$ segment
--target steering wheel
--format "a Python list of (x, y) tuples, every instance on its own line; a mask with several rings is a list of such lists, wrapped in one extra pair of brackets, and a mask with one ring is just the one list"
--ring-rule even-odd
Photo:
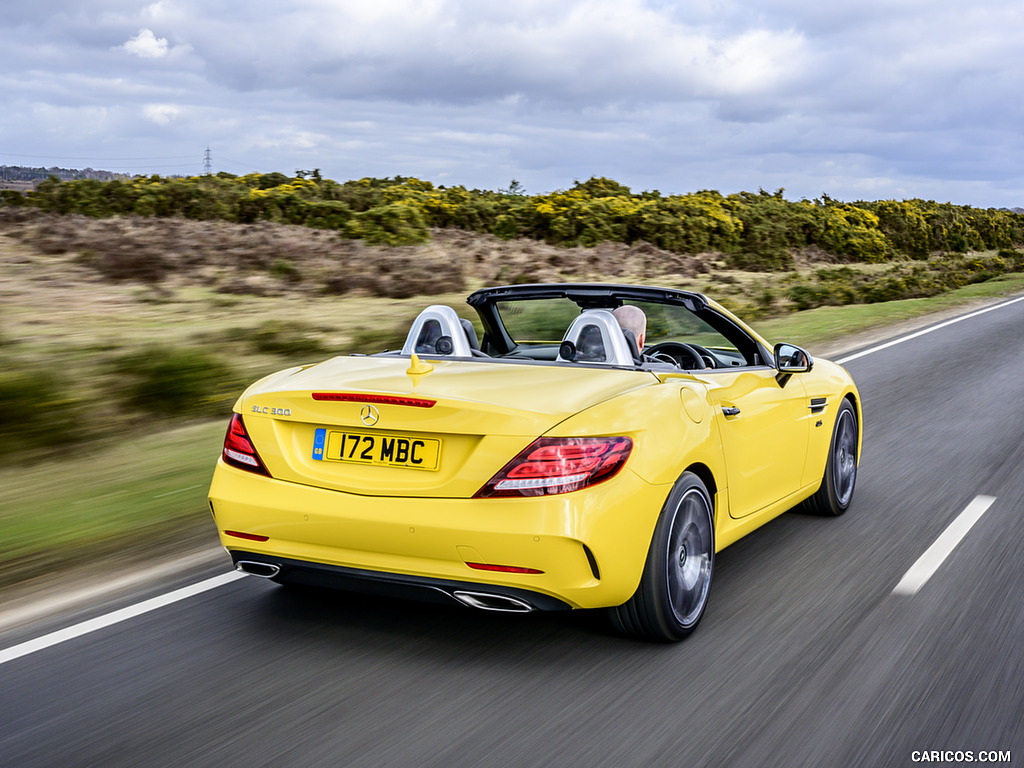
[(687, 345), (699, 353), (704, 363), (706, 368), (717, 368), (718, 364), (717, 360), (710, 350), (700, 345), (691, 343)]
[[(656, 360), (665, 361), (666, 356), (674, 364), (685, 370), (700, 370), (710, 367), (714, 367), (714, 358), (705, 350), (701, 347), (680, 342), (672, 341), (667, 341), (645, 348), (643, 354)], [(702, 352), (707, 354), (706, 358)]]

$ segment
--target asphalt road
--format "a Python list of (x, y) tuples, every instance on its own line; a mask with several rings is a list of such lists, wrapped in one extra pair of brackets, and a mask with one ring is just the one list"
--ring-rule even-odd
[[(821, 519), (790, 512), (719, 554), (710, 606), (698, 632), (680, 645), (651, 645), (616, 637), (588, 614), (508, 616), (334, 594), (299, 594), (247, 577), (72, 640), (0, 664), (0, 765), (7, 766), (798, 766), (905, 766), (927, 758), (1007, 758), (1024, 764), (1024, 343), (1024, 302), (1018, 302), (849, 361), (863, 397), (867, 435), (853, 508), (841, 518)], [(913, 594), (892, 593), (912, 565), (979, 495), (995, 499), (929, 580)], [(0, 635), (0, 649), (128, 604), (124, 599)], [(225, 565), (182, 575), (139, 599), (227, 571)]]

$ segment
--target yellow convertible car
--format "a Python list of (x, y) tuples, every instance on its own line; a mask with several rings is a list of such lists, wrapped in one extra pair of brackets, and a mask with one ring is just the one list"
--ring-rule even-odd
[(470, 321), (448, 306), (430, 305), (414, 320), (401, 350), (340, 357), (275, 373), (249, 386), (236, 403), (208, 497), (221, 540), (239, 571), (273, 580), (459, 603), (481, 610), (512, 611), (606, 608), (620, 631), (650, 640), (677, 641), (694, 630), (708, 603), (716, 552), (798, 503), (819, 514), (841, 515), (852, 500), (861, 441), (861, 407), (855, 383), (844, 369), (785, 342), (773, 347), (727, 311), (701, 294), (661, 288), (596, 284), (540, 284), (487, 288), (468, 296)]

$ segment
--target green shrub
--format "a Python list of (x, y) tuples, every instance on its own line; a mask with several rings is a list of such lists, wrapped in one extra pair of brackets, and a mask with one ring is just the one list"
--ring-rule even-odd
[(124, 401), (130, 408), (153, 415), (170, 418), (183, 418), (220, 415), (228, 410), (241, 391), (244, 382), (221, 359), (205, 351), (189, 348), (151, 346), (142, 350), (119, 357), (113, 361), (112, 369), (121, 379), (120, 388)]
[(0, 459), (19, 458), (24, 452), (73, 444), (81, 438), (79, 405), (55, 375), (43, 369), (23, 365), (13, 360), (0, 360)]
[(510, 240), (520, 235), (520, 229), (514, 217), (507, 214), (500, 214), (495, 219), (493, 224), (490, 229), (490, 232), (502, 240)]
[(800, 311), (832, 304), (831, 297), (831, 292), (827, 286), (818, 284), (799, 283), (788, 288), (785, 295), (795, 306)]
[(787, 202), (783, 197), (783, 190), (779, 189), (773, 195), (761, 189), (757, 194), (745, 192), (729, 196), (731, 209), (740, 222), (738, 242), (728, 257), (728, 263), (733, 268), (755, 271), (778, 271), (790, 269), (793, 263), (792, 251), (807, 244), (806, 231), (810, 228), (814, 213), (809, 207)]
[(101, 250), (89, 249), (83, 250), (79, 257), (79, 262), (94, 269), (108, 280), (116, 282), (133, 281), (155, 284), (164, 280), (173, 268), (171, 261), (161, 253), (138, 247), (124, 240), (115, 240)]
[(230, 335), (248, 341), (256, 352), (286, 356), (301, 355), (305, 356), (330, 354), (332, 350), (322, 341), (322, 331), (316, 327), (301, 323), (276, 320), (268, 320), (256, 327), (248, 329), (235, 329)]
[(339, 201), (321, 201), (307, 204), (305, 224), (313, 228), (340, 230), (344, 228), (353, 215), (352, 211), (346, 203)]
[(401, 349), (405, 341), (409, 328), (414, 320), (414, 316), (403, 322), (388, 328), (374, 329), (362, 329), (358, 330), (342, 353), (349, 354), (355, 353), (364, 354), (372, 354), (380, 351)]
[(857, 303), (873, 303), (932, 296), (970, 284), (983, 282), (1013, 271), (1020, 271), (1024, 265), (1015, 256), (1016, 252), (1005, 250), (1004, 255), (967, 257), (955, 254), (932, 258), (926, 261), (896, 263), (884, 272), (863, 272), (847, 266), (817, 269), (810, 281), (798, 282), (787, 290), (787, 298), (800, 310), (821, 306)]
[(284, 259), (276, 259), (270, 267), (270, 274), (276, 278), (291, 283), (296, 283), (301, 282), (302, 278), (301, 272), (294, 262)]
[(405, 203), (389, 203), (353, 215), (346, 225), (345, 230), (348, 237), (364, 240), (367, 244), (380, 245), (408, 245), (426, 243), (429, 239), (429, 232), (422, 215), (416, 207)]
[(906, 281), (895, 275), (889, 275), (876, 280), (864, 288), (861, 294), (862, 302), (867, 303), (876, 303), (909, 298), (912, 292)]
[(256, 188), (265, 190), (288, 184), (292, 180), (287, 176), (278, 172), (272, 172), (264, 174), (256, 174), (254, 179)]
[(16, 190), (0, 190), (0, 204), (20, 207), (28, 205), (28, 198), (23, 194)]
[(27, 206), (58, 214), (78, 213), (93, 217), (136, 215), (204, 220), (221, 219), (245, 223), (269, 221), (335, 230), (372, 244), (397, 245), (427, 242), (429, 227), (455, 228), (492, 233), (501, 238), (527, 237), (555, 244), (592, 246), (602, 242), (646, 242), (675, 253), (717, 252), (726, 256), (733, 267), (761, 271), (789, 270), (794, 252), (811, 247), (848, 261), (881, 262), (901, 255), (924, 261), (937, 252), (1007, 249), (1024, 244), (1024, 214), (918, 200), (841, 203), (825, 195), (813, 201), (784, 200), (783, 191), (722, 195), (712, 189), (670, 196), (654, 191), (636, 193), (612, 179), (595, 177), (555, 192), (531, 196), (511, 187), (497, 192), (438, 186), (429, 181), (409, 177), (369, 178), (339, 183), (302, 171), (292, 178), (280, 173), (163, 178), (155, 176), (105, 182), (88, 179), (63, 182), (52, 176), (27, 194), (3, 193), (3, 207)]

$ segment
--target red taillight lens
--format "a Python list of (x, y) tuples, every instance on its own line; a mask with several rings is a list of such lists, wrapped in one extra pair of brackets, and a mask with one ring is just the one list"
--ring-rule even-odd
[(491, 479), (474, 497), (479, 498), (537, 496), (570, 492), (602, 482), (614, 476), (624, 465), (632, 449), (632, 439), (627, 437), (597, 437), (593, 438), (539, 438), (525, 449)]
[(234, 467), (270, 477), (269, 473), (258, 454), (246, 431), (242, 418), (239, 414), (233, 414), (225, 438), (222, 456), (224, 462)]

